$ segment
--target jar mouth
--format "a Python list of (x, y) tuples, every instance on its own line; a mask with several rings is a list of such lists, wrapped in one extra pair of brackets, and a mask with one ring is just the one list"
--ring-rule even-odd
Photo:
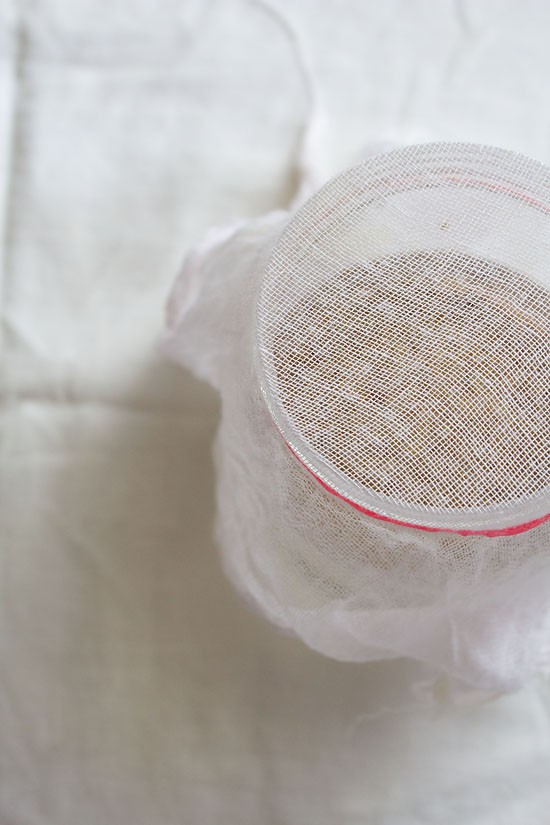
[(434, 144), (397, 150), (371, 159), (333, 179), (297, 212), (279, 238), (263, 273), (257, 305), (256, 348), (260, 386), (271, 416), (292, 453), (326, 489), (368, 515), (408, 526), (466, 534), (511, 535), (537, 526), (550, 517), (550, 272), (546, 267), (550, 218), (550, 171), (538, 163), (504, 150), (466, 144)]

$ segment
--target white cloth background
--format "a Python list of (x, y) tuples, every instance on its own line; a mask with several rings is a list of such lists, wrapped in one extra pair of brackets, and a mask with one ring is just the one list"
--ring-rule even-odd
[[(223, 578), (211, 537), (213, 494), (210, 442), (216, 423), (216, 401), (209, 389), (158, 357), (155, 350), (165, 298), (184, 252), (207, 227), (284, 205), (293, 192), (296, 151), (308, 101), (292, 47), (275, 19), (252, 0), (0, 0), (0, 218), (3, 356), (0, 431), (0, 824), (5, 825), (418, 825), (532, 825), (550, 821), (550, 692), (543, 682), (485, 705), (395, 713), (391, 709), (413, 703), (408, 687), (420, 674), (411, 662), (357, 666), (328, 661), (248, 613)], [(272, 0), (295, 22), (311, 55), (327, 116), (325, 159), (328, 174), (354, 161), (372, 139), (418, 140), (457, 139), (493, 143), (550, 161), (549, 6), (544, 0), (329, 0)]]

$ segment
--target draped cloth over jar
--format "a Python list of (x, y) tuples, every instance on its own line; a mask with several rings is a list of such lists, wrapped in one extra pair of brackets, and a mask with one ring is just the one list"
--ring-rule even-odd
[(266, 617), (327, 656), (352, 662), (411, 656), (482, 690), (510, 690), (550, 665), (550, 208), (550, 169), (512, 152), (470, 144), (428, 144), (377, 155), (331, 180), (294, 213), (280, 212), (212, 232), (188, 256), (170, 297), (164, 347), (168, 355), (211, 383), (221, 395), (221, 417), (215, 448), (217, 475), (217, 536), (225, 569), (238, 590)]

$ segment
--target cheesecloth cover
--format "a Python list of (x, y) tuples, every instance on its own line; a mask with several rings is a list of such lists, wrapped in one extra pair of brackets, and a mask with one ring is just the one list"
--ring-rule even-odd
[(165, 346), (168, 354), (214, 385), (221, 395), (221, 420), (215, 450), (217, 473), (217, 535), (226, 570), (235, 585), (265, 616), (326, 655), (353, 662), (409, 655), (482, 689), (511, 689), (550, 663), (550, 169), (509, 151), (467, 144), (434, 144), (401, 149), (371, 158), (330, 181), (294, 214), (282, 212), (213, 232), (188, 257), (170, 298)]

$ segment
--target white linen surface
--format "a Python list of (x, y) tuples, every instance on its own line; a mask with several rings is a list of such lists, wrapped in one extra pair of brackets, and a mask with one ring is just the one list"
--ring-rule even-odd
[[(310, 825), (513, 824), (550, 823), (550, 735), (547, 685), (541, 682), (484, 705), (417, 708), (408, 686), (425, 675), (412, 662), (348, 665), (324, 659), (247, 612), (223, 577), (212, 540), (213, 482), (209, 448), (217, 416), (216, 399), (206, 387), (158, 357), (154, 344), (162, 325), (163, 303), (183, 253), (207, 227), (285, 205), (293, 192), (296, 149), (307, 114), (307, 96), (292, 45), (276, 17), (254, 0), (0, 0), (0, 240), (2, 244), (2, 397), (0, 445), (0, 825)], [(329, 0), (272, 0), (294, 22), (311, 57), (326, 112), (325, 173), (355, 161), (370, 141), (460, 139), (498, 144), (549, 162), (550, 5), (543, 0)]]

